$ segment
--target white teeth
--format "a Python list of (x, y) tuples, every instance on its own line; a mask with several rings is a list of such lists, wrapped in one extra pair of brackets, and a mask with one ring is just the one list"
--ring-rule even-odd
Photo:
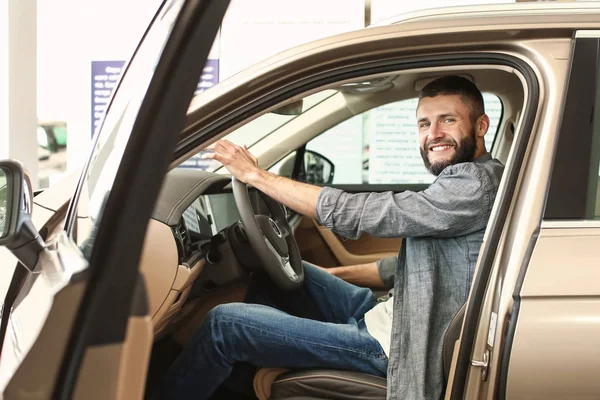
[(441, 146), (436, 146), (431, 148), (431, 151), (437, 152), (438, 151), (442, 151), (450, 148), (453, 147), (448, 145), (445, 145)]

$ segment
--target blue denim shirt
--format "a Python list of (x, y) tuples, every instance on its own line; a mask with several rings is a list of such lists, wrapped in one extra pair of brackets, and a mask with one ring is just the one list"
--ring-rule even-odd
[(385, 259), (378, 263), (378, 270), (384, 282), (393, 288), (394, 307), (390, 357), (388, 368), (388, 399), (402, 400), (441, 399), (445, 388), (442, 355), (443, 338), (452, 318), (467, 299), (484, 234), (504, 167), (499, 161), (486, 154), (471, 162), (452, 165), (446, 168), (428, 188), (421, 192), (408, 191), (396, 194), (392, 192), (351, 194), (332, 188), (322, 188), (317, 203), (317, 216), (320, 223), (346, 238), (358, 238), (364, 233), (379, 237), (404, 237), (404, 243), (396, 260)]

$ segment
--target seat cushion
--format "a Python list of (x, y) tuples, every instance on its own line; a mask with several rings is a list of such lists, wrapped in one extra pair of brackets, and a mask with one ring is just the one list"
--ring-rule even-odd
[(289, 399), (293, 398), (314, 399), (372, 400), (377, 399), (386, 400), (386, 379), (381, 377), (357, 372), (323, 369), (312, 369), (287, 372), (280, 375), (272, 382), (270, 399)]

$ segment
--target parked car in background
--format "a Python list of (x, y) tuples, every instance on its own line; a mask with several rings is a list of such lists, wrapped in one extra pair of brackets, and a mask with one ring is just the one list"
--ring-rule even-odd
[(60, 121), (44, 121), (38, 123), (38, 144), (43, 147), (54, 153), (61, 149), (65, 149), (67, 145), (67, 129), (66, 122)]
[[(287, 51), (255, 65), (191, 99), (228, 2), (220, 0), (167, 1), (162, 6), (123, 75), (82, 173), (67, 178), (33, 198), (18, 163), (0, 161), (0, 178), (7, 181), (4, 231), (0, 241), (14, 256), (2, 258), (2, 281), (12, 280), (3, 318), (6, 335), (0, 361), (0, 389), (7, 400), (35, 394), (38, 398), (142, 399), (147, 383), (155, 382), (214, 305), (242, 299), (249, 272), (264, 264), (286, 276), (285, 267), (251, 249), (269, 245), (261, 234), (248, 241), (244, 232), (259, 232), (255, 214), (271, 217), (284, 230), (290, 249), (297, 245), (300, 257), (324, 266), (364, 263), (397, 253), (402, 238), (345, 240), (312, 220), (282, 208), (250, 188), (235, 182), (218, 163), (190, 169), (190, 161), (220, 137), (248, 147), (262, 166), (282, 175), (352, 191), (423, 190), (433, 179), (422, 173), (417, 147), (411, 148), (415, 98), (421, 87), (437, 77), (454, 73), (472, 79), (484, 93), (494, 126), (486, 140), (493, 156), (507, 165), (480, 252), (468, 301), (449, 327), (440, 361), (446, 372), (446, 399), (597, 399), (600, 390), (600, 107), (596, 106), (600, 85), (600, 5), (589, 3), (532, 3), (439, 9), (402, 16), (397, 22), (334, 36)], [(254, 384), (260, 399), (351, 397), (360, 391), (370, 398), (386, 398), (386, 381), (347, 371), (260, 371)], [(297, 254), (291, 258), (291, 268), (302, 268)], [(23, 265), (11, 270), (17, 258)]]

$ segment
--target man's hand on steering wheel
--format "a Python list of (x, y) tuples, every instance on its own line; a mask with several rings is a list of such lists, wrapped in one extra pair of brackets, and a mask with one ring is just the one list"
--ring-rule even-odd
[(249, 242), (261, 262), (262, 266), (277, 285), (283, 289), (291, 290), (301, 287), (304, 279), (303, 266), (299, 250), (290, 225), (283, 209), (279, 203), (267, 195), (263, 199), (271, 215), (263, 215), (255, 214), (248, 192), (247, 183), (252, 184), (260, 180), (260, 173), (267, 173), (258, 167), (257, 159), (251, 155), (247, 148), (239, 146), (225, 140), (217, 142), (210, 147), (214, 152), (205, 154), (203, 158), (214, 159), (222, 163), (233, 175), (232, 188), (241, 222)]
[(223, 139), (211, 145), (208, 149), (214, 152), (204, 154), (203, 159), (213, 159), (221, 162), (226, 169), (235, 177), (243, 183), (248, 183), (252, 175), (257, 173), (260, 169), (257, 159), (249, 152), (246, 146), (239, 146), (227, 140)]
[(203, 158), (216, 160), (222, 163), (233, 176), (242, 182), (251, 185), (278, 202), (306, 216), (317, 220), (316, 207), (321, 187), (300, 182), (271, 173), (259, 167), (256, 158), (244, 147), (232, 143), (226, 140), (220, 140), (212, 145), (207, 149), (215, 151), (203, 154)]

